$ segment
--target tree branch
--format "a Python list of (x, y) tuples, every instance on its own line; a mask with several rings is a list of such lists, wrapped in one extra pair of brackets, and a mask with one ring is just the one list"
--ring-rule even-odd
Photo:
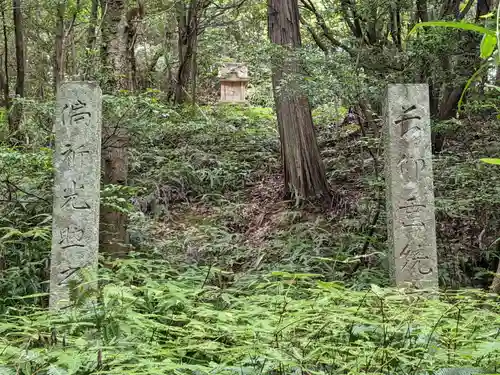
[[(465, 17), (468, 13), (472, 7), (473, 3), (474, 5), (474, 0), (469, 0), (466, 5), (464, 9), (461, 11), (457, 17), (457, 21), (458, 19), (459, 21), (465, 18)], [(478, 1), (478, 7), (479, 5), (479, 4), (481, 0)]]
[(333, 46), (342, 48), (342, 49), (350, 54), (353, 54), (350, 48), (336, 39), (327, 25), (324, 19), (320, 13), (316, 9), (313, 4), (310, 0), (300, 0), (304, 8), (311, 12), (315, 16), (317, 24), (318, 24), (322, 31), (324, 36), (328, 39)]
[(423, 22), (427, 22), (429, 21), (428, 8), (427, 4), (427, 0), (417, 0), (416, 4), (417, 10), (417, 20), (419, 19)]
[(306, 22), (302, 16), (298, 16), (300, 17), (300, 21), (306, 28), (315, 42), (318, 47), (325, 52), (326, 56), (327, 54), (328, 56), (329, 50), (325, 44), (310, 25)]

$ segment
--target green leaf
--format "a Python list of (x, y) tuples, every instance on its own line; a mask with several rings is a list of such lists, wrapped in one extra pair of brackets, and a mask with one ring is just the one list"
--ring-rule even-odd
[(68, 371), (62, 368), (58, 367), (54, 365), (51, 365), (48, 369), (48, 375), (67, 375), (68, 373)]
[(371, 284), (371, 289), (373, 293), (379, 297), (383, 296), (384, 294), (384, 293), (383, 289), (378, 286), (374, 284)]
[(500, 86), (493, 85), (489, 84), (485, 84), (485, 87), (491, 88), (496, 90), (500, 92)]
[(16, 374), (16, 371), (13, 369), (3, 365), (1, 365), (0, 368), (0, 375), (12, 375)]
[(487, 34), (485, 34), (482, 39), (480, 46), (480, 56), (482, 59), (486, 59), (490, 57), (493, 53), (495, 49), (497, 43), (497, 39), (496, 36), (492, 36)]
[(408, 35), (410, 35), (418, 29), (425, 27), (446, 27), (464, 30), (478, 32), (485, 35), (489, 35), (492, 37), (496, 38), (495, 31), (486, 28), (475, 24), (465, 22), (447, 21), (430, 21), (428, 22), (422, 22), (415, 25)]
[(13, 297), (13, 299), (20, 300), (27, 299), (31, 299), (35, 298), (44, 297), (49, 295), (49, 293), (45, 292), (40, 292), (42, 293), (38, 293), (22, 296), (17, 296)]
[(498, 158), (483, 158), (479, 160), (485, 163), (496, 165), (500, 165), (500, 159)]
[(470, 375), (479, 374), (487, 372), (485, 369), (479, 368), (471, 368), (463, 367), (461, 368), (444, 368), (440, 369), (435, 372), (435, 375)]

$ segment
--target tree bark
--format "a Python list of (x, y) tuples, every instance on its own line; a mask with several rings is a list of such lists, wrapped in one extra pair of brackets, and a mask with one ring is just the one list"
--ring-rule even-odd
[(127, 54), (127, 24), (125, 10), (125, 0), (103, 0), (104, 6), (103, 11), (104, 17), (102, 26), (103, 58), (108, 75), (107, 80), (107, 85), (110, 91), (121, 90), (128, 90), (130, 86), (129, 77), (130, 72)]
[[(3, 38), (4, 46), (3, 50), (4, 54), (3, 63), (4, 72), (5, 84), (3, 88), (3, 91), (5, 106), (7, 113), (9, 113), (11, 106), (10, 93), (10, 89), (9, 85), (10, 85), (8, 65), (8, 34), (5, 14), (5, 10), (2, 6), (1, 11), (3, 31)], [(9, 123), (10, 126), (10, 121)], [(10, 120), (10, 116), (9, 119)]]
[(500, 294), (500, 261), (499, 259), (498, 267), (492, 283), (490, 287), (490, 289), (493, 293), (497, 293)]
[(196, 69), (196, 54), (197, 42), (199, 31), (199, 8), (204, 8), (205, 4), (201, 3), (197, 0), (191, 0), (188, 7), (180, 0), (177, 4), (178, 40), (178, 55), (179, 65), (176, 76), (174, 100), (176, 104), (184, 103), (189, 89), (189, 81), (193, 76)]
[[(112, 75), (107, 83), (106, 87), (112, 92), (117, 93), (121, 90), (129, 90), (130, 86), (129, 72), (130, 73), (127, 47), (128, 35), (124, 0), (102, 0), (104, 17), (102, 29), (103, 49), (103, 61)], [(128, 140), (128, 135), (125, 129), (109, 124), (103, 124), (102, 150), (103, 184), (126, 185), (128, 174), (128, 154), (127, 150)], [(100, 232), (100, 242), (102, 251), (113, 258), (122, 257), (128, 253), (127, 217), (125, 213), (115, 211), (105, 207), (101, 207)]]
[(96, 28), (98, 13), (98, 0), (92, 0), (91, 6), (90, 21), (87, 30), (87, 48), (89, 52), (95, 49), (96, 45)]
[(65, 1), (59, 1), (56, 9), (57, 13), (56, 25), (55, 34), (55, 49), (53, 71), (53, 75), (54, 79), (53, 86), (54, 92), (56, 92), (63, 78), (64, 72), (64, 18), (66, 7)]
[(143, 3), (139, 1), (139, 6), (131, 9), (127, 12), (125, 20), (126, 36), (126, 42), (127, 56), (129, 68), (130, 75), (129, 80), (129, 90), (136, 90), (138, 83), (138, 76), (136, 59), (135, 54), (135, 48), (137, 37), (137, 22), (143, 18), (144, 14), (144, 10)]
[(198, 38), (195, 38), (193, 45), (192, 53), (191, 58), (191, 78), (191, 100), (193, 107), (196, 103), (197, 85), (197, 81), (198, 69), (197, 62), (198, 42)]
[[(459, 32), (457, 35), (457, 45), (461, 45), (461, 53), (456, 60), (453, 66), (449, 55), (442, 55), (441, 62), (443, 71), (452, 71), (454, 69), (459, 75), (459, 79), (454, 82), (443, 82), (441, 89), (442, 96), (439, 105), (437, 116), (437, 121), (445, 121), (451, 119), (457, 115), (459, 101), (468, 80), (479, 67), (481, 63), (479, 55), (479, 47), (480, 39), (477, 34), (470, 32)], [(448, 4), (448, 11), (443, 16), (445, 17), (455, 15), (456, 20), (464, 18), (471, 7), (467, 7), (461, 12), (458, 11), (459, 1), (455, 0), (450, 0)], [(446, 132), (436, 133), (432, 133), (432, 143), (433, 153), (441, 153), (447, 135)], [(476, 22), (480, 21), (482, 16), (488, 13), (491, 5), (490, 0), (479, 0), (477, 6)]]
[(190, 75), (191, 51), (191, 40), (190, 21), (188, 18), (189, 14), (184, 3), (179, 1), (176, 6), (177, 8), (178, 30), (178, 65), (179, 65), (176, 76), (175, 94), (174, 98), (175, 104), (180, 104), (185, 101), (187, 86), (187, 82)]
[(84, 75), (87, 80), (92, 80), (96, 73), (95, 66), (96, 59), (94, 53), (96, 49), (96, 33), (98, 14), (99, 4), (98, 0), (92, 0), (91, 7), (90, 19), (89, 24), (87, 28), (87, 32), (86, 53), (87, 59), (86, 63), (84, 67)]
[[(13, 15), (15, 39), (16, 61), (16, 69), (17, 73), (16, 82), (16, 98), (24, 98), (25, 74), (24, 40), (23, 31), (23, 23), (21, 5), (21, 0), (13, 0)], [(15, 144), (19, 132), (23, 109), (22, 103), (18, 102), (13, 105), (9, 120), (11, 139)]]
[(285, 88), (281, 87), (283, 77), (290, 75), (294, 77), (302, 73), (299, 61), (293, 57), (293, 53), (296, 48), (301, 46), (301, 40), (299, 26), (299, 16), (297, 0), (268, 0), (268, 26), (269, 36), (272, 43), (282, 46), (286, 53), (285, 61), (279, 64), (273, 64), (273, 84), (281, 146), (281, 153), (283, 165), (285, 192), (288, 197), (293, 197), (299, 200), (304, 199), (322, 197), (329, 200), (330, 196), (324, 168), (317, 143), (308, 98), (294, 85), (287, 84)]

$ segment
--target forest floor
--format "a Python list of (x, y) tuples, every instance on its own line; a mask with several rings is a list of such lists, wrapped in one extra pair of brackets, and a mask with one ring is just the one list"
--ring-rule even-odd
[[(292, 202), (283, 202), (278, 138), (271, 108), (222, 106), (205, 108), (206, 114), (192, 116), (190, 122), (164, 128), (156, 140), (137, 144), (132, 183), (146, 189), (145, 198), (155, 200), (154, 212), (143, 204), (144, 211), (154, 229), (150, 245), (156, 249), (169, 248), (169, 256), (180, 256), (183, 262), (218, 265), (229, 272), (277, 268), (320, 273), (329, 280), (343, 280), (361, 289), (370, 284), (389, 285), (386, 238), (383, 160), (379, 124), (361, 129), (358, 124), (338, 125), (340, 116), (330, 108), (316, 110), (313, 115), (331, 189), (336, 199), (330, 208), (306, 204), (298, 207)], [(443, 153), (434, 160), (441, 285), (448, 287), (471, 286), (488, 287), (500, 253), (496, 240), (500, 235), (497, 213), (500, 204), (495, 183), (500, 175), (495, 167), (482, 164), (479, 158), (495, 155), (499, 122), (475, 117), (451, 121), (447, 126), (449, 135)], [(140, 236), (141, 247), (145, 245), (144, 236)]]
[[(8, 266), (0, 280), (2, 299), (0, 322), (0, 374), (46, 375), (129, 374), (249, 375), (328, 374), (429, 374), (454, 375), (459, 367), (462, 375), (469, 375), (478, 371), (498, 373), (500, 364), (500, 304), (497, 297), (480, 290), (488, 285), (491, 271), (496, 267), (496, 238), (500, 237), (499, 171), (478, 161), (480, 157), (494, 156), (500, 145), (497, 120), (455, 122), (445, 152), (435, 159), (438, 234), (441, 290), (438, 298), (391, 288), (387, 260), (381, 148), (376, 128), (363, 134), (358, 124), (334, 125), (339, 119), (335, 111), (324, 107), (313, 112), (330, 185), (337, 199), (331, 208), (283, 201), (278, 142), (274, 115), (269, 108), (221, 106), (178, 111), (147, 100), (138, 103), (138, 112), (147, 114), (131, 128), (130, 186), (125, 189), (103, 188), (102, 202), (129, 212), (132, 253), (129, 259), (117, 260), (102, 268), (100, 288), (89, 292), (75, 289), (77, 308), (53, 315), (42, 306), (46, 299), (47, 259), (50, 249), (51, 150), (36, 147), (26, 152), (1, 148), (2, 179), (22, 188), (17, 196), (26, 203), (5, 208), (1, 231), (8, 230), (0, 241)], [(93, 295), (97, 303), (86, 305), (80, 302)]]

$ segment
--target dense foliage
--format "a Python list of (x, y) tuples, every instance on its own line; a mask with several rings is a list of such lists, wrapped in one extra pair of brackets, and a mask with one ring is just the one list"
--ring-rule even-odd
[(175, 270), (166, 262), (131, 259), (120, 262), (103, 274), (103, 286), (99, 293), (99, 303), (70, 312), (53, 315), (29, 307), (10, 309), (0, 323), (2, 350), (0, 357), (0, 372), (7, 374), (85, 374), (91, 373), (126, 374), (281, 374), (308, 373), (320, 374), (397, 373), (422, 374), (445, 367), (474, 367), (480, 372), (494, 372), (499, 363), (499, 303), (471, 290), (432, 298), (417, 294), (407, 294), (374, 286), (363, 292), (352, 291), (339, 282), (321, 281), (319, 275), (280, 272), (259, 276), (239, 276), (228, 286), (223, 275), (217, 268)]
[[(498, 151), (500, 147), (498, 44), (500, 5), (489, 0), (463, 1), (299, 1), (301, 41), (293, 51), (271, 44), (265, 32), (267, 4), (255, 1), (209, 1), (17, 0), (0, 4), (2, 31), (0, 138), (0, 374), (42, 375), (135, 374), (218, 374), (267, 375), (358, 374), (465, 375), (500, 372), (500, 299), (488, 290), (500, 258), (500, 214)], [(102, 251), (98, 287), (85, 291), (80, 286), (71, 293), (77, 307), (55, 313), (48, 311), (51, 239), (55, 88), (63, 80), (77, 77), (99, 81), (103, 90), (103, 126), (123, 129), (129, 137), (126, 184), (101, 184), (101, 207), (127, 215), (130, 256), (115, 260)], [(393, 289), (389, 269), (391, 250), (387, 248), (381, 102), (386, 85), (392, 82), (424, 82), (430, 85), (440, 291), (432, 294)], [(284, 200), (283, 156), (270, 77), (286, 58), (295, 63), (296, 74), (284, 74), (274, 94), (307, 96), (332, 201)], [(226, 61), (246, 62), (251, 76), (246, 105), (220, 105), (217, 69)]]

